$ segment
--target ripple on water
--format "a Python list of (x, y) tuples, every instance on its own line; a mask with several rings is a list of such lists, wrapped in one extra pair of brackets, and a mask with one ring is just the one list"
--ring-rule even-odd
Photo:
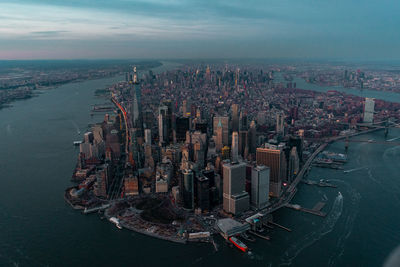
[(286, 251), (285, 251), (280, 265), (290, 265), (299, 253), (319, 240), (325, 235), (332, 231), (337, 221), (342, 214), (343, 206), (343, 197), (340, 193), (335, 199), (334, 203), (330, 212), (328, 216), (324, 219), (324, 223), (317, 230), (310, 233), (305, 236), (301, 239), (296, 242), (292, 243)]
[(338, 235), (337, 233), (338, 238), (336, 242), (336, 246), (339, 251), (334, 251), (328, 261), (328, 266), (335, 266), (338, 259), (340, 259), (344, 252), (345, 248), (345, 242), (350, 236), (352, 232), (355, 220), (358, 214), (360, 200), (362, 195), (354, 189), (352, 187), (350, 184), (343, 181), (337, 180), (340, 183), (344, 184), (346, 189), (346, 197), (348, 194), (349, 198), (346, 203), (346, 207), (345, 211), (342, 215), (344, 222), (342, 225), (343, 227), (338, 229)]

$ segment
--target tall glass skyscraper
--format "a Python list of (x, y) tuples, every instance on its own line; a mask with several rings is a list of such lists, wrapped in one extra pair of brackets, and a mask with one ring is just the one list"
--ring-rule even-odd
[(136, 129), (137, 133), (137, 136), (143, 136), (143, 118), (142, 111), (141, 94), (141, 90), (140, 85), (137, 78), (136, 67), (134, 67), (133, 70), (133, 78), (130, 80), (131, 88), (130, 92), (132, 97), (131, 114), (131, 118), (132, 128)]

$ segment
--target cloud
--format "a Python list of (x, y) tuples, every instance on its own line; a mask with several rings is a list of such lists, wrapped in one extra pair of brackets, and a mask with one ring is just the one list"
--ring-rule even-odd
[[(309, 0), (296, 1), (290, 0), (249, 0), (243, 1), (227, 0), (37, 0), (3, 0), (0, 4), (0, 58), (9, 58), (15, 55), (46, 57), (60, 56), (117, 57), (152, 57), (165, 55), (165, 57), (183, 56), (212, 56), (235, 57), (279, 56), (286, 57), (295, 56), (318, 57), (324, 54), (328, 56), (355, 55), (364, 56), (369, 50), (371, 55), (386, 55), (400, 45), (400, 36), (398, 32), (400, 6), (394, 1), (382, 0), (378, 3), (371, 0), (365, 0), (361, 6), (356, 0), (321, 1)], [(400, 57), (399, 53), (394, 52), (394, 57)]]
[[(90, 6), (88, 1), (83, 1), (78, 4), (66, 6), (45, 4), (21, 3), (0, 3), (0, 8), (7, 16), (0, 18), (0, 35), (4, 38), (30, 38), (33, 32), (40, 32), (41, 38), (88, 39), (105, 38), (114, 36), (126, 36), (130, 35), (134, 38), (176, 39), (199, 38), (220, 38), (226, 36), (235, 36), (241, 31), (241, 36), (247, 36), (258, 29), (271, 34), (279, 33), (276, 21), (263, 17), (263, 24), (256, 20), (261, 18), (246, 19), (249, 8), (227, 4), (213, 4), (209, 6), (201, 1), (178, 2), (166, 3), (154, 1), (149, 2), (135, 1), (115, 1), (112, 8), (108, 8), (110, 4), (101, 1), (95, 6)], [(271, 27), (265, 27), (269, 22)]]

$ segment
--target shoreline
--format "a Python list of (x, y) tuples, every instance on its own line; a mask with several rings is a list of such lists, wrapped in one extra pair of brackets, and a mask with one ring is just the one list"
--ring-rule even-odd
[[(128, 223), (123, 220), (120, 220), (120, 225), (127, 230), (131, 231), (154, 238), (171, 242), (182, 244), (186, 244), (194, 242), (199, 243), (213, 243), (208, 240), (189, 240), (186, 238), (181, 238), (170, 236), (163, 236), (156, 233), (137, 228), (133, 225)], [(340, 137), (332, 141), (322, 143), (317, 149), (318, 153), (317, 152), (311, 160), (310, 164), (312, 163), (317, 155), (326, 149), (329, 145), (346, 137), (347, 136), (340, 136)], [(66, 189), (64, 196), (65, 201), (75, 210), (84, 210), (85, 207), (79, 205), (75, 205), (71, 202), (67, 196), (72, 188), (75, 188), (75, 186)], [(350, 135), (348, 136), (351, 137), (366, 134), (377, 131), (382, 130), (381, 128), (376, 128)], [(309, 166), (304, 165), (302, 169), (300, 170), (299, 175), (303, 174), (302, 175), (300, 180), (302, 180), (308, 173)], [(290, 202), (298, 191), (297, 184), (288, 198), (285, 202)], [(271, 211), (267, 211), (266, 215), (272, 213), (286, 206), (283, 203), (282, 206), (276, 207)], [(109, 213), (107, 208), (104, 212), (105, 218), (109, 221), (112, 216)], [(158, 225), (151, 222), (145, 221), (153, 225), (150, 227), (157, 227)], [(263, 212), (261, 210), (254, 213)]]
[[(300, 170), (298, 176), (285, 192), (280, 199), (276, 202), (276, 206), (271, 206), (263, 210), (258, 210), (253, 214), (261, 213), (265, 216), (274, 212), (286, 206), (294, 197), (298, 190), (298, 184), (307, 175), (310, 170), (310, 167), (316, 156), (326, 149), (330, 144), (348, 137), (352, 137), (382, 130), (382, 128), (375, 128), (358, 132), (348, 135), (332, 137), (322, 142), (303, 166)], [(183, 237), (174, 236), (173, 234), (169, 235), (161, 235), (152, 231), (146, 230), (152, 228), (159, 229), (160, 225), (143, 219), (139, 215), (138, 219), (144, 221), (149, 224), (149, 227), (142, 229), (133, 224), (128, 222), (124, 219), (120, 219), (119, 224), (128, 230), (154, 238), (181, 244), (185, 244), (193, 242), (212, 243), (211, 241), (202, 239), (200, 240), (189, 240), (187, 236)], [(76, 210), (82, 210), (86, 207), (73, 204), (68, 196), (69, 193), (72, 188), (77, 188), (74, 186), (66, 189), (64, 196), (65, 200), (69, 203), (72, 208)], [(111, 217), (115, 217), (108, 213), (111, 207), (106, 209), (103, 214), (109, 222)], [(168, 227), (168, 223), (164, 226)]]
[[(159, 235), (153, 232), (150, 232), (145, 230), (139, 229), (129, 224), (122, 220), (122, 221), (119, 222), (122, 227), (134, 232), (145, 235), (150, 237), (159, 239), (176, 243), (185, 244), (187, 243), (187, 240), (182, 238), (176, 238), (164, 236)], [(114, 216), (112, 216), (108, 214), (108, 209), (104, 211), (104, 215), (106, 219), (110, 222), (110, 218)], [(157, 225), (153, 225), (152, 227), (153, 227)]]
[[(59, 84), (54, 84), (46, 86), (40, 86), (39, 88), (33, 89), (31, 90), (31, 94), (30, 94), (23, 98), (10, 100), (11, 101), (7, 101), (2, 104), (0, 104), (0, 110), (13, 107), (12, 103), (18, 102), (22, 100), (28, 100), (39, 96), (47, 91), (53, 90), (65, 85), (70, 84), (79, 83), (87, 81), (106, 79), (110, 78), (114, 78), (120, 76), (122, 77), (124, 74), (124, 72), (118, 72), (120, 73), (116, 73), (101, 77), (85, 78), (76, 78), (78, 79), (57, 83)], [(150, 69), (158, 68), (164, 66), (164, 63), (161, 61), (158, 62), (161, 64), (155, 67), (146, 67), (141, 71), (147, 71)], [(3, 90), (14, 90), (12, 89), (0, 89)]]

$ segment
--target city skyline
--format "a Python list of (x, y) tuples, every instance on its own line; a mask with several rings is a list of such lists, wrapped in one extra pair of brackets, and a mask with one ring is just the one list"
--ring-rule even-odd
[(0, 18), (0, 59), (72, 59), (85, 58), (90, 59), (107, 58), (259, 58), (332, 59), (360, 59), (383, 60), (400, 58), (397, 48), (400, 42), (396, 27), (400, 22), (398, 16), (399, 7), (392, 1), (366, 1), (361, 5), (353, 1), (324, 2), (304, 1), (299, 2), (279, 1), (254, 1), (243, 3), (236, 1), (160, 1), (156, 0), (148, 1), (88, 1), (34, 1), (20, 0), (0, 3), (3, 14)]
[(398, 177), (400, 154), (400, 38), (398, 32), (400, 5), (393, 0), (372, 1), (336, 0), (299, 0), (1, 0), (0, 5), (0, 76), (0, 178), (0, 266), (120, 266), (136, 264), (142, 266), (332, 266), (400, 266), (400, 181)]

